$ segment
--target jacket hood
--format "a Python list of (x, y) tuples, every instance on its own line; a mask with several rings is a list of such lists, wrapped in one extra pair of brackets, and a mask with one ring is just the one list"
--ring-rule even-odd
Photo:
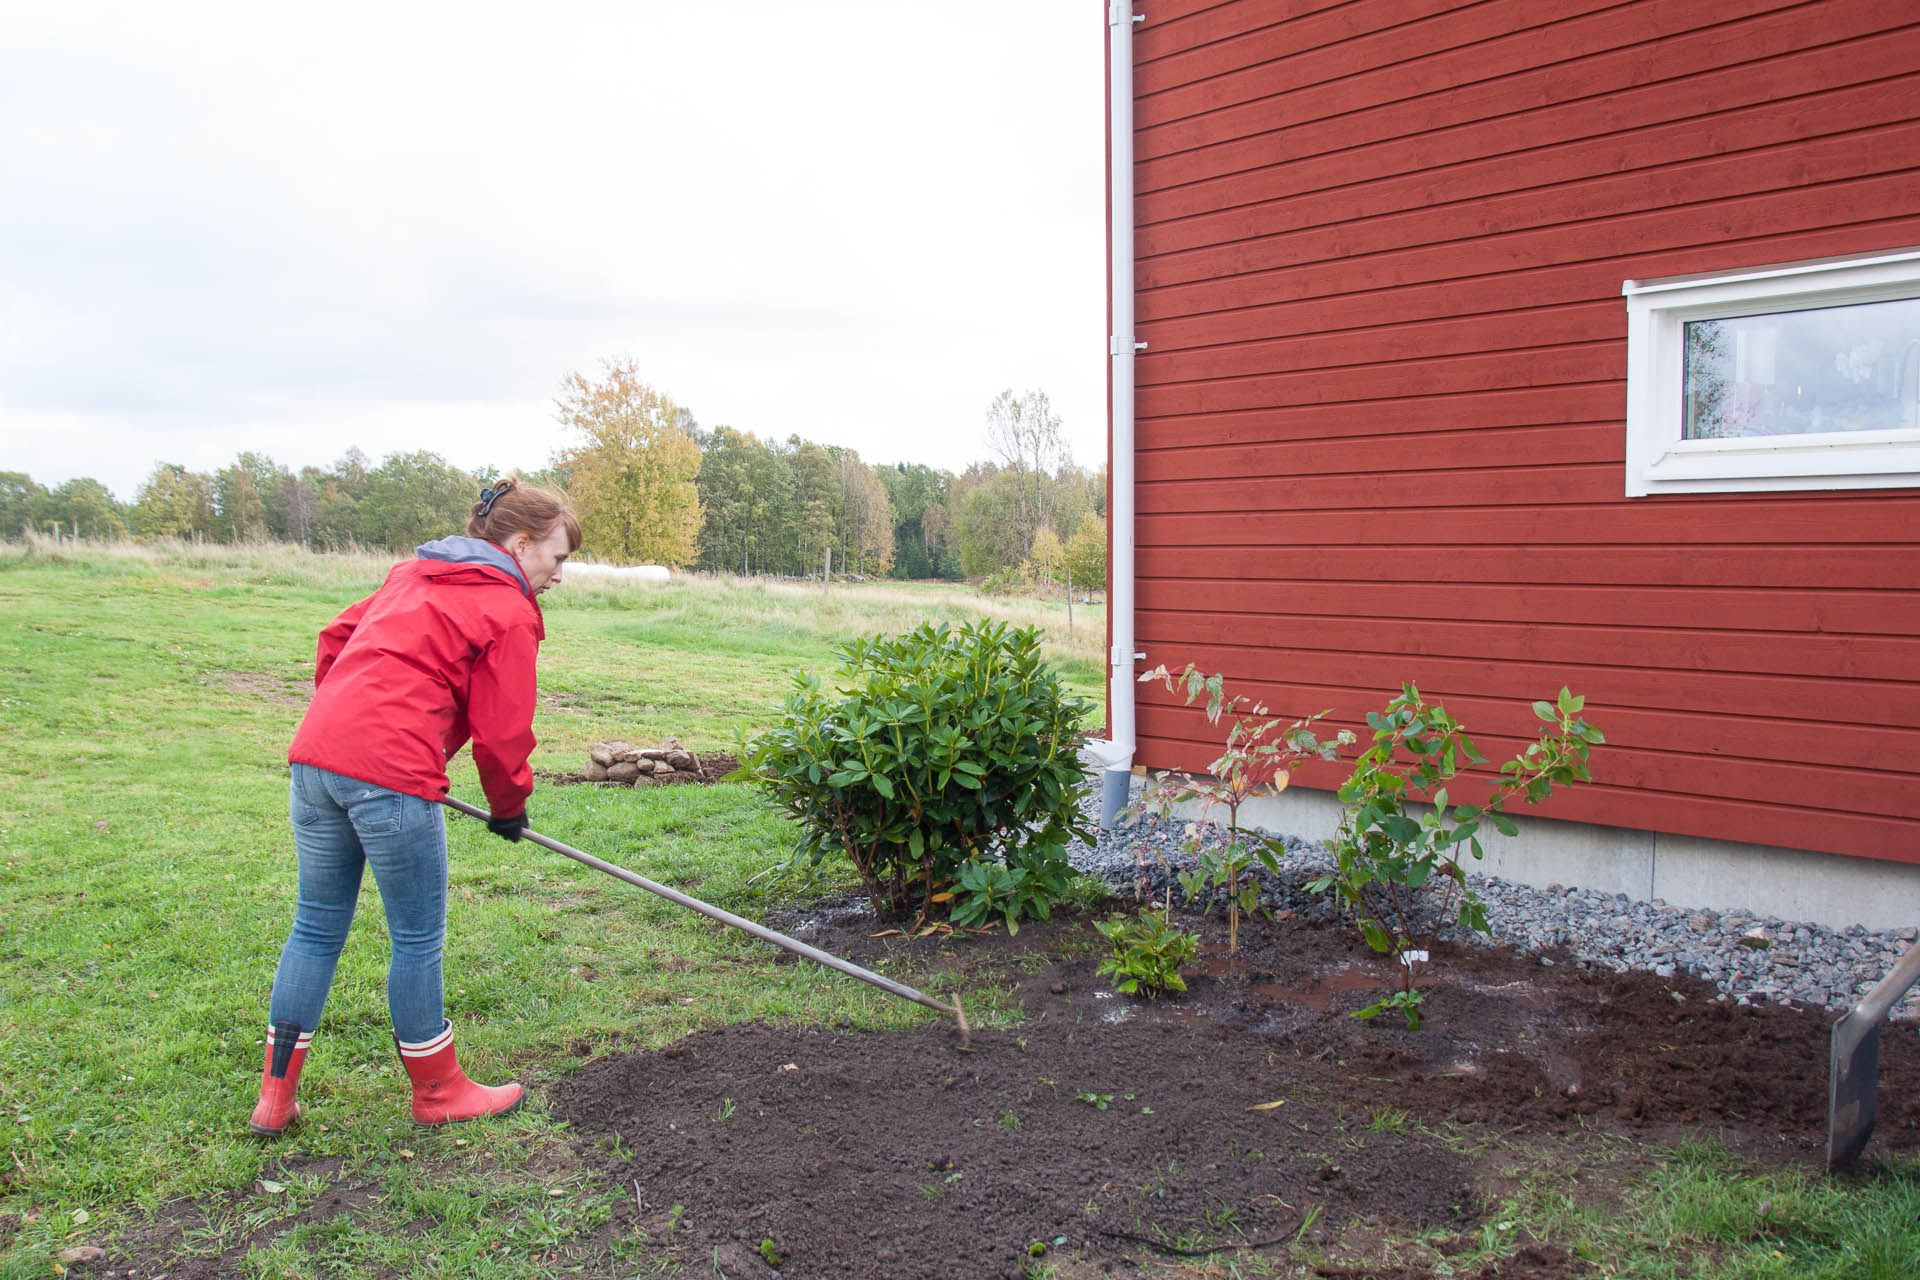
[(484, 565), (503, 570), (510, 575), (530, 600), (533, 594), (517, 561), (501, 547), (487, 540), (459, 535), (427, 542), (417, 547), (416, 554), (419, 559), (463, 565)]

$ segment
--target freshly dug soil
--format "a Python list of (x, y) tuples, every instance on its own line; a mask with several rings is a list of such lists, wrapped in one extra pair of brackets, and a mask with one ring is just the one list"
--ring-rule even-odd
[[(556, 1087), (552, 1105), (583, 1137), (618, 1135), (621, 1158), (601, 1160), (607, 1176), (639, 1186), (631, 1224), (662, 1240), (675, 1205), (674, 1251), (689, 1259), (720, 1257), (725, 1275), (767, 1274), (756, 1247), (769, 1238), (787, 1277), (1021, 1276), (1034, 1244), (1091, 1264), (1336, 1241), (1361, 1224), (1405, 1238), (1429, 1228), (1472, 1229), (1483, 1211), (1482, 1176), (1441, 1133), (1493, 1129), (1508, 1141), (1617, 1130), (1658, 1140), (1703, 1130), (1761, 1159), (1819, 1161), (1825, 1148), (1828, 1019), (1813, 1010), (1719, 1004), (1698, 981), (1595, 972), (1479, 948), (1439, 948), (1419, 1032), (1390, 1014), (1368, 1022), (1347, 1016), (1385, 992), (1386, 965), (1341, 929), (1297, 923), (1244, 929), (1237, 958), (1213, 950), (1186, 994), (1150, 1003), (1112, 994), (1094, 973), (1098, 953), (1087, 950), (1016, 977), (1030, 1020), (1016, 1030), (976, 1033), (966, 1048), (949, 1025), (886, 1034), (738, 1025), (699, 1033), (657, 1052), (603, 1059)], [(846, 917), (813, 933), (815, 944), (870, 964), (898, 950), (918, 951), (925, 966), (982, 969), (994, 951), (1044, 957), (1085, 922), (1023, 928), (1020, 938), (871, 939), (872, 923)], [(1920, 1056), (1906, 1027), (1883, 1034), (1877, 1151), (1920, 1146)], [(1539, 1278), (1591, 1274), (1563, 1250), (1534, 1248), (1489, 1275)], [(1412, 1277), (1424, 1272), (1334, 1270), (1325, 1274)]]
[[(835, 953), (937, 990), (1001, 990), (1028, 1015), (1015, 1029), (976, 1030), (964, 1046), (955, 1026), (932, 1019), (900, 1032), (743, 1024), (704, 1030), (656, 1051), (612, 1054), (543, 1087), (551, 1112), (567, 1122), (573, 1171), (606, 1180), (617, 1208), (592, 1236), (554, 1247), (551, 1274), (631, 1275), (612, 1247), (639, 1237), (700, 1275), (796, 1278), (1020, 1277), (1038, 1256), (1063, 1280), (1080, 1280), (1149, 1261), (1215, 1263), (1236, 1252), (1308, 1260), (1322, 1277), (1424, 1280), (1433, 1272), (1403, 1262), (1367, 1266), (1383, 1242), (1476, 1235), (1514, 1162), (1546, 1157), (1610, 1170), (1594, 1182), (1617, 1189), (1623, 1137), (1646, 1145), (1706, 1134), (1761, 1162), (1819, 1165), (1824, 1155), (1829, 1018), (1814, 1010), (1720, 1004), (1700, 981), (1600, 973), (1498, 950), (1440, 946), (1426, 982), (1425, 1027), (1411, 1032), (1392, 1014), (1366, 1022), (1347, 1016), (1388, 990), (1388, 967), (1344, 930), (1299, 920), (1243, 923), (1241, 953), (1225, 956), (1219, 928), (1186, 993), (1151, 1003), (1113, 994), (1094, 970), (1104, 944), (1085, 919), (1061, 918), (1006, 934), (914, 938), (883, 932), (853, 903), (767, 921)], [(154, 1227), (92, 1266), (191, 1280), (243, 1271), (244, 1242), (216, 1257), (180, 1258), (170, 1247), (233, 1204), (170, 1205)], [(1878, 1126), (1867, 1158), (1920, 1147), (1920, 1048), (1909, 1024), (1882, 1032)], [(1471, 1273), (1481, 1280), (1562, 1280), (1595, 1272), (1550, 1240)], [(250, 1241), (259, 1245), (316, 1216), (365, 1213), (366, 1187), (339, 1182), (319, 1204)]]

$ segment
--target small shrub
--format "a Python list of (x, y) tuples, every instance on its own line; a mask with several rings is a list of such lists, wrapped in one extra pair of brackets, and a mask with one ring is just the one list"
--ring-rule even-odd
[(997, 623), (969, 623), (956, 631), (929, 623), (901, 636), (866, 638), (843, 647), (831, 695), (812, 673), (798, 674), (776, 725), (763, 734), (739, 742), (740, 769), (732, 777), (756, 781), (799, 825), (795, 859), (816, 863), (833, 854), (849, 857), (877, 913), (895, 916), (945, 906), (956, 924), (978, 924), (999, 915), (1014, 930), (1021, 918), (1045, 918), (1074, 880), (1065, 852), (1068, 840), (1093, 838), (1078, 810), (1087, 784), (1077, 753), (1090, 703), (1067, 693), (1040, 655), (1040, 631)]
[(1100, 961), (1096, 973), (1115, 975), (1115, 989), (1128, 993), (1140, 993), (1152, 998), (1163, 992), (1187, 989), (1179, 970), (1199, 955), (1199, 943), (1193, 935), (1172, 926), (1165, 911), (1144, 906), (1135, 917), (1118, 916), (1094, 925), (1112, 944), (1113, 953)]
[[(1289, 723), (1271, 716), (1265, 704), (1237, 695), (1226, 695), (1221, 674), (1207, 675), (1191, 663), (1176, 676), (1164, 664), (1138, 677), (1142, 683), (1160, 679), (1171, 692), (1184, 690), (1187, 706), (1205, 693), (1208, 723), (1218, 725), (1223, 715), (1231, 717), (1224, 750), (1201, 777), (1179, 772), (1160, 772), (1139, 799), (1122, 812), (1132, 818), (1151, 813), (1158, 821), (1168, 820), (1176, 806), (1194, 801), (1198, 808), (1187, 828), (1184, 848), (1194, 861), (1178, 878), (1189, 901), (1204, 898), (1218, 888), (1225, 890), (1229, 923), (1229, 953), (1237, 953), (1239, 916), (1258, 908), (1258, 885), (1247, 874), (1257, 865), (1277, 875), (1284, 839), (1239, 826), (1239, 808), (1256, 795), (1281, 793), (1288, 783), (1292, 766), (1307, 759), (1333, 760), (1339, 749), (1355, 740), (1346, 729), (1325, 743), (1318, 741), (1312, 728), (1325, 712)], [(1219, 822), (1217, 810), (1224, 810), (1227, 840), (1223, 848), (1204, 842), (1204, 827)]]
[(1103, 909), (1115, 900), (1116, 895), (1106, 881), (1098, 876), (1078, 874), (1068, 883), (1065, 900), (1066, 904), (1078, 911), (1089, 914)]
[(1031, 575), (1023, 564), (1005, 568), (988, 575), (982, 581), (979, 588), (982, 594), (994, 597), (1005, 597), (1027, 589), (1031, 583)]
[[(1538, 740), (1501, 767), (1500, 777), (1484, 805), (1450, 805), (1446, 785), (1461, 767), (1486, 762), (1462, 726), (1439, 704), (1428, 704), (1410, 682), (1383, 712), (1367, 714), (1374, 741), (1337, 794), (1345, 809), (1334, 839), (1335, 871), (1307, 886), (1318, 893), (1331, 888), (1350, 911), (1370, 948), (1399, 960), (1400, 991), (1353, 1015), (1369, 1019), (1391, 1009), (1400, 1012), (1411, 1030), (1420, 1026), (1418, 979), (1440, 925), (1451, 917), (1460, 927), (1488, 934), (1484, 903), (1469, 885), (1461, 856), (1484, 857), (1477, 832), (1483, 820), (1507, 836), (1517, 831), (1502, 809), (1515, 798), (1534, 804), (1557, 787), (1589, 780), (1589, 748), (1605, 741), (1601, 733), (1579, 717), (1585, 702), (1563, 687), (1555, 703), (1534, 702), (1535, 715), (1547, 724)], [(1432, 807), (1417, 820), (1407, 809), (1421, 799)]]

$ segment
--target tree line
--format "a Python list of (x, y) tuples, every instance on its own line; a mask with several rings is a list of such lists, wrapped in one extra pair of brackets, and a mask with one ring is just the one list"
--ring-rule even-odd
[[(544, 467), (523, 477), (567, 491), (582, 521), (585, 553), (602, 560), (750, 574), (982, 579), (995, 586), (1037, 581), (1101, 588), (1106, 580), (1105, 476), (1074, 465), (1044, 392), (1004, 393), (987, 409), (988, 441), (998, 456), (955, 473), (920, 464), (869, 464), (853, 449), (789, 437), (773, 441), (725, 425), (703, 430), (690, 412), (641, 380), (632, 361), (608, 363), (599, 379), (570, 374), (556, 402), (556, 416), (575, 438)], [(125, 505), (97, 480), (81, 477), (49, 490), (21, 472), (0, 472), (0, 531), (32, 530), (93, 538), (173, 538), (222, 542), (278, 541), (318, 549), (358, 546), (400, 551), (463, 527), (477, 489), (505, 471), (462, 468), (429, 451), (392, 453), (376, 464), (355, 448), (329, 467), (287, 468), (261, 453), (244, 452), (219, 471), (197, 472), (161, 462)]]

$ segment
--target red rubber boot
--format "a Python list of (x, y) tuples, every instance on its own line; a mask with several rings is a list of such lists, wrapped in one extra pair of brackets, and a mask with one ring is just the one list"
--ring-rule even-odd
[(497, 1086), (480, 1085), (468, 1079), (458, 1064), (453, 1044), (451, 1023), (446, 1021), (440, 1034), (425, 1042), (412, 1043), (395, 1040), (412, 1085), (412, 1114), (416, 1124), (436, 1125), (511, 1112), (519, 1106), (525, 1094), (518, 1082)]
[(299, 1108), (294, 1099), (297, 1082), (307, 1054), (312, 1032), (304, 1032), (292, 1023), (282, 1023), (269, 1028), (259, 1098), (248, 1122), (249, 1129), (255, 1134), (270, 1138), (279, 1137), (299, 1115)]

